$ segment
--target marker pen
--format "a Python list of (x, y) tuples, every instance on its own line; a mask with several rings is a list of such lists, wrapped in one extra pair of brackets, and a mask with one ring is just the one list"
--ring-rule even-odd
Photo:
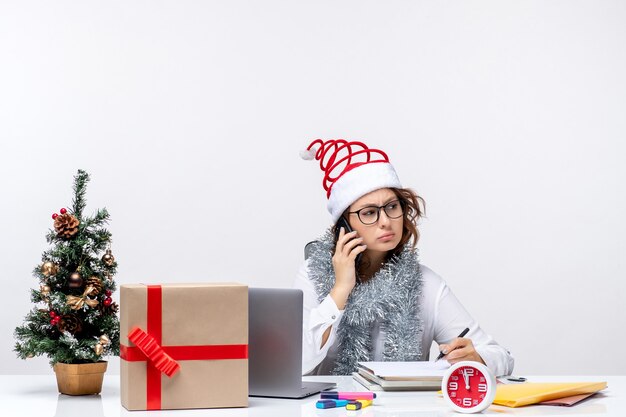
[(376, 398), (376, 394), (372, 392), (350, 392), (328, 391), (322, 391), (320, 394), (322, 399), (337, 399), (356, 400), (361, 399), (368, 400), (372, 400)]
[(342, 407), (348, 405), (348, 400), (325, 399), (320, 399), (322, 400), (318, 400), (316, 404), (316, 408), (322, 409), (331, 408)]

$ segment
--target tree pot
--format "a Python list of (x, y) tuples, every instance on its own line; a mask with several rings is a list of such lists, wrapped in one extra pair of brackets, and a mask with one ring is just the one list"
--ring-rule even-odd
[(107, 361), (100, 361), (95, 363), (76, 364), (56, 363), (53, 368), (56, 375), (58, 389), (60, 393), (70, 395), (82, 395), (99, 394), (101, 391), (104, 374), (107, 368)]

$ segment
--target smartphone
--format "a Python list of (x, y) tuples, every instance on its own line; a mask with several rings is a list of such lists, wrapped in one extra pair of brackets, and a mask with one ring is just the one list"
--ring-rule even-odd
[[(340, 230), (342, 226), (344, 229), (344, 235), (353, 231), (353, 230), (350, 226), (348, 221), (342, 216), (341, 216), (335, 225), (335, 230), (334, 228), (335, 236), (335, 246), (339, 238)], [(356, 256), (355, 263), (355, 269), (358, 271), (362, 256), (362, 253), (360, 253)], [(356, 277), (356, 281), (360, 283), (360, 280), (357, 273)]]

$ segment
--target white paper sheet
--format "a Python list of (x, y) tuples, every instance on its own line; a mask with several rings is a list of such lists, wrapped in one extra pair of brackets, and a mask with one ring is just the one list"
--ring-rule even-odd
[(359, 362), (359, 365), (371, 370), (376, 375), (383, 378), (396, 377), (418, 377), (443, 376), (445, 372), (450, 366), (448, 362), (444, 360), (433, 362), (425, 361), (403, 362), (379, 362), (375, 361), (369, 362)]

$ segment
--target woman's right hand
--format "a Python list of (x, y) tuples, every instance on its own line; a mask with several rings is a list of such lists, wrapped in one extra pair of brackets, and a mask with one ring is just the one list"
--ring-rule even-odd
[(330, 294), (340, 310), (344, 309), (348, 297), (356, 284), (356, 271), (355, 264), (356, 256), (366, 250), (367, 246), (362, 244), (363, 239), (357, 236), (356, 230), (347, 234), (342, 226), (337, 240), (336, 249), (332, 259), (333, 268), (335, 273), (335, 284)]

